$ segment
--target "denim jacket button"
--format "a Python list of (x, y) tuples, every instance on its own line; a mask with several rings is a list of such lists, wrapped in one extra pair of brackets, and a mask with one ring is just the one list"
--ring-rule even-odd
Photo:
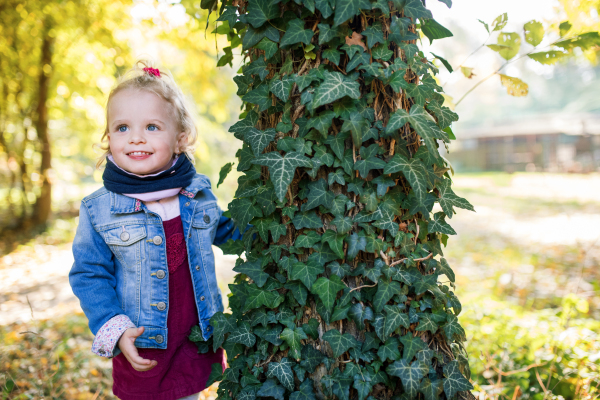
[(197, 270), (201, 269), (200, 268), (199, 265), (196, 265), (195, 268)]
[(203, 296), (201, 296), (200, 300), (203, 301), (205, 300), (205, 297)]
[(163, 343), (164, 339), (163, 335), (159, 334), (157, 334), (155, 338), (155, 341), (160, 344), (161, 343)]
[(165, 310), (166, 308), (166, 303), (164, 302), (159, 302), (157, 305), (157, 309), (161, 311)]
[(205, 223), (209, 223), (211, 219), (210, 220), (210, 216), (205, 214), (203, 218), (203, 219)]
[(157, 275), (157, 278), (162, 279), (166, 276), (166, 274), (164, 270), (159, 270), (156, 275)]
[(129, 240), (130, 236), (131, 235), (127, 232), (125, 231), (120, 234), (120, 239), (124, 242), (128, 240)]
[(163, 240), (162, 237), (157, 235), (153, 238), (153, 242), (155, 245), (159, 245), (162, 244)]

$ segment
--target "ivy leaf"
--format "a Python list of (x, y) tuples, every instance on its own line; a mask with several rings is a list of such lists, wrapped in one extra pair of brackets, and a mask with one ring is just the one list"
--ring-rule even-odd
[(273, 221), (269, 226), (269, 230), (271, 233), (274, 242), (278, 242), (279, 238), (287, 233), (287, 225), (281, 224), (277, 221)]
[(284, 288), (291, 290), (294, 297), (298, 303), (303, 307), (306, 303), (308, 293), (306, 287), (298, 281), (290, 281), (284, 284)]
[(209, 375), (206, 385), (206, 387), (208, 387), (214, 383), (222, 380), (223, 378), (223, 367), (221, 363), (213, 363), (211, 366), (211, 372)]
[[(300, 391), (293, 392), (290, 396), (290, 400), (316, 400), (314, 393), (312, 381), (311, 379), (306, 379), (300, 386)], [(298, 378), (302, 381), (304, 379), (301, 377)]]
[(428, 378), (424, 378), (421, 383), (421, 387), (419, 388), (419, 392), (424, 394), (426, 400), (438, 400), (439, 396), (442, 392), (444, 388), (443, 387), (443, 381), (440, 379), (431, 380)]
[(412, 18), (414, 22), (417, 18), (424, 19), (432, 19), (432, 13), (423, 6), (422, 0), (407, 0), (404, 6), (403, 10), (405, 16)]
[(317, 25), (319, 30), (319, 45), (327, 43), (336, 38), (340, 37), (340, 38), (344, 36), (344, 27), (333, 27), (326, 23), (322, 23)]
[(455, 340), (459, 340), (461, 341), (465, 340), (465, 331), (460, 325), (456, 316), (452, 314), (447, 314), (447, 322), (442, 327), (446, 336), (449, 341)]
[(465, 391), (473, 389), (473, 387), (469, 381), (461, 374), (459, 366), (458, 361), (454, 360), (443, 366), (443, 372), (446, 377), (443, 382), (444, 392), (448, 398), (453, 398), (456, 393), (461, 391)]
[(399, 359), (401, 355), (399, 350), (400, 346), (398, 339), (394, 337), (391, 337), (386, 340), (385, 344), (379, 347), (377, 354), (382, 362), (386, 362), (386, 360), (395, 361)]
[(248, 296), (247, 300), (244, 304), (244, 308), (243, 312), (258, 308), (265, 306), (271, 308), (275, 308), (285, 299), (276, 292), (264, 290), (258, 288), (253, 285), (249, 285), (247, 289), (248, 293), (247, 292)]
[[(324, 354), (312, 347), (312, 345), (304, 345), (302, 348), (300, 365), (304, 368), (310, 373), (314, 372), (316, 367), (322, 363), (327, 358)], [(315, 337), (318, 338), (318, 333)]]
[(365, 329), (364, 320), (373, 320), (374, 316), (372, 309), (359, 303), (352, 304), (352, 306), (348, 314), (349, 317), (356, 323), (357, 327), (361, 330)]
[(252, 127), (247, 130), (244, 135), (244, 139), (251, 147), (255, 156), (259, 156), (262, 152), (274, 139), (276, 134), (276, 130), (272, 128), (269, 128), (263, 131), (257, 129)]
[(329, 190), (327, 182), (323, 178), (318, 180), (310, 183), (308, 185), (309, 192), (307, 197), (308, 201), (302, 205), (301, 210), (303, 211), (307, 211), (322, 205), (328, 208), (332, 208), (332, 203), (334, 199), (334, 194)]
[(345, 240), (348, 244), (347, 257), (350, 261), (355, 258), (359, 251), (364, 251), (366, 247), (367, 242), (365, 237), (361, 236), (356, 233), (353, 233), (345, 238)]
[(282, 330), (282, 325), (278, 325), (273, 328), (269, 328), (265, 326), (258, 327), (254, 328), (254, 333), (261, 338), (266, 340), (276, 346), (280, 345), (284, 342), (280, 339), (280, 335)]
[(332, 121), (335, 116), (334, 112), (330, 110), (325, 111), (308, 120), (307, 129), (313, 128), (318, 130), (324, 137), (328, 137), (328, 131), (332, 124)]
[(262, 287), (266, 282), (270, 275), (263, 271), (262, 265), (262, 259), (258, 259), (258, 260), (250, 262), (246, 262), (237, 266), (233, 268), (233, 271), (244, 274), (248, 276), (255, 282), (258, 287)]
[(259, 207), (252, 202), (254, 201), (250, 198), (241, 198), (232, 200), (229, 206), (229, 210), (233, 219), (240, 231), (243, 231), (250, 221), (255, 217), (262, 217), (262, 213)]
[(443, 26), (433, 19), (423, 19), (421, 25), (421, 30), (425, 36), (429, 38), (431, 45), (433, 40), (445, 38), (453, 36), (452, 32)]
[(331, 329), (323, 334), (322, 339), (329, 343), (333, 351), (333, 355), (336, 359), (338, 357), (351, 348), (358, 348), (360, 344), (353, 336), (347, 333), (342, 335), (337, 329)]
[(432, 233), (433, 232), (440, 232), (449, 235), (455, 235), (456, 233), (450, 225), (445, 222), (445, 215), (442, 211), (434, 214), (434, 218), (428, 223), (428, 232)]
[(230, 127), (228, 131), (235, 134), (233, 135), (241, 141), (244, 137), (245, 132), (251, 128), (254, 128), (258, 121), (258, 113), (252, 109), (243, 120), (239, 121)]
[(409, 398), (415, 398), (417, 395), (421, 380), (429, 371), (428, 365), (420, 361), (416, 361), (411, 364), (407, 359), (403, 359), (395, 362), (387, 367), (386, 372), (391, 375), (397, 376), (401, 379), (403, 387)]
[(398, 327), (402, 326), (407, 329), (409, 328), (410, 324), (408, 315), (402, 311), (402, 309), (397, 305), (385, 305), (384, 308), (386, 312), (386, 315), (384, 327), (384, 336), (389, 337)]
[(330, 223), (335, 226), (338, 233), (342, 234), (346, 234), (348, 232), (352, 229), (352, 220), (348, 217), (344, 217), (340, 215), (339, 215), (334, 218), (334, 220)]
[(267, 84), (261, 84), (256, 88), (250, 91), (242, 97), (242, 101), (250, 103), (259, 105), (259, 111), (264, 111), (268, 109), (272, 102), (271, 98)]
[(458, 196), (453, 192), (451, 188), (451, 184), (450, 180), (444, 179), (437, 187), (439, 191), (439, 197), (438, 201), (444, 212), (448, 217), (448, 218), (452, 218), (453, 213), (455, 213), (453, 207), (457, 207), (465, 209), (472, 211), (475, 211), (473, 206), (465, 199)]
[(341, 132), (336, 135), (329, 135), (326, 139), (325, 144), (329, 145), (332, 150), (336, 156), (340, 160), (344, 159), (345, 145), (345, 140), (349, 138), (349, 132)]
[(323, 227), (323, 223), (320, 217), (313, 211), (308, 211), (304, 212), (300, 212), (295, 214), (292, 220), (294, 227), (298, 230), (303, 228), (316, 229)]
[(219, 173), (219, 180), (217, 184), (217, 188), (218, 188), (220, 184), (224, 181), (226, 177), (232, 169), (234, 163), (229, 163), (225, 164), (221, 169)]
[(296, 18), (288, 22), (286, 31), (282, 38), (281, 37), (280, 47), (283, 47), (302, 42), (306, 45), (309, 45), (314, 33), (311, 29), (304, 29), (304, 21), (300, 19)]
[(255, 28), (259, 28), (268, 20), (276, 18), (279, 16), (279, 7), (271, 5), (272, 0), (249, 0), (247, 8), (248, 13), (247, 16), (247, 22), (251, 24)]
[(371, 390), (374, 385), (370, 377), (367, 377), (363, 375), (357, 374), (354, 380), (353, 386), (357, 391), (359, 396), (359, 400), (365, 400), (368, 396)]
[(297, 359), (301, 359), (301, 339), (308, 339), (308, 337), (301, 327), (296, 327), (292, 329), (288, 328), (284, 329), (280, 336), (289, 346), (289, 353), (293, 358)]
[(342, 54), (340, 51), (333, 49), (327, 49), (322, 52), (322, 56), (323, 58), (328, 60), (338, 66), (340, 62), (340, 58)]
[(340, 320), (343, 320), (348, 318), (348, 313), (351, 307), (350, 303), (349, 305), (343, 306), (339, 305), (334, 308), (330, 321), (330, 323), (333, 322)]
[(383, 29), (381, 23), (378, 21), (371, 25), (366, 28), (362, 33), (362, 35), (367, 37), (367, 43), (370, 50), (373, 46), (378, 43), (384, 43), (385, 41), (383, 34)]
[(262, 82), (265, 78), (269, 73), (266, 62), (265, 62), (264, 58), (260, 58), (243, 67), (243, 71), (245, 76), (253, 75), (257, 75)]
[(325, 79), (316, 89), (313, 101), (313, 108), (316, 108), (322, 105), (331, 103), (345, 96), (348, 96), (355, 99), (360, 98), (359, 83), (355, 80), (348, 77), (339, 72), (325, 72)]
[(369, 121), (358, 113), (352, 113), (349, 119), (344, 119), (344, 121), (341, 130), (343, 132), (350, 131), (354, 145), (358, 148), (361, 147), (363, 134), (369, 130), (370, 126)]
[(441, 107), (437, 102), (433, 102), (428, 104), (427, 108), (434, 112), (437, 119), (437, 123), (440, 129), (444, 129), (450, 126), (451, 124), (459, 119), (458, 115), (451, 110), (447, 107)]
[(265, 59), (269, 59), (276, 53), (279, 48), (279, 46), (274, 42), (267, 38), (263, 38), (256, 46), (256, 48), (260, 49), (265, 51)]
[(300, 262), (293, 264), (290, 278), (293, 280), (299, 280), (310, 290), (317, 278), (317, 275), (324, 273), (324, 268), (322, 265), (315, 262), (307, 261), (306, 263)]
[(279, 79), (275, 78), (270, 81), (269, 88), (272, 93), (278, 98), (284, 102), (287, 102), (295, 79), (287, 75)]
[(230, 333), (227, 339), (228, 342), (237, 343), (243, 344), (248, 347), (252, 347), (256, 341), (256, 336), (252, 332), (252, 330), (249, 324), (245, 322), (243, 322), (230, 332)]
[(432, 335), (436, 333), (438, 329), (438, 326), (433, 319), (431, 314), (426, 313), (420, 316), (418, 327), (414, 330), (419, 331), (428, 331), (432, 333)]
[(313, 231), (309, 231), (304, 234), (297, 237), (294, 246), (298, 247), (309, 248), (313, 247), (314, 244), (321, 241), (321, 237), (317, 232)]
[(403, 155), (398, 153), (393, 156), (388, 162), (384, 170), (384, 175), (401, 171), (411, 186), (419, 203), (423, 204), (427, 195), (428, 177), (427, 171), (423, 163), (418, 158), (413, 158), (409, 160)]
[(360, 12), (360, 0), (336, 0), (335, 9), (334, 23), (334, 27), (342, 24), (352, 18)]
[(328, 229), (322, 236), (322, 243), (328, 243), (330, 247), (334, 252), (336, 256), (340, 258), (344, 258), (343, 240), (346, 236), (345, 234), (337, 233), (335, 231)]
[(442, 257), (440, 260), (440, 265), (436, 267), (436, 271), (440, 274), (444, 274), (451, 282), (455, 282), (455, 275), (453, 271), (449, 265), (446, 259)]
[(288, 187), (292, 180), (294, 174), (297, 167), (312, 167), (312, 163), (308, 157), (296, 152), (289, 152), (283, 158), (278, 152), (274, 151), (274, 152), (265, 153), (252, 160), (252, 164), (256, 164), (266, 166), (269, 168), (270, 178), (274, 186), (277, 197), (281, 202), (285, 198)]
[(328, 310), (332, 310), (336, 297), (338, 292), (346, 287), (344, 283), (340, 279), (337, 275), (331, 275), (330, 278), (322, 277), (315, 282), (310, 289), (312, 293), (317, 294), (323, 303), (323, 304)]
[(417, 352), (421, 350), (426, 350), (427, 346), (420, 337), (413, 337), (412, 332), (407, 332), (404, 336), (400, 337), (400, 341), (403, 345), (403, 360), (408, 360), (408, 361), (412, 360), (414, 356)]
[(284, 400), (285, 387), (279, 385), (276, 380), (271, 378), (272, 379), (267, 379), (256, 393), (256, 396), (261, 397), (272, 397), (278, 400)]
[(386, 130), (387, 134), (402, 127), (408, 122), (417, 133), (424, 140), (428, 150), (435, 159), (439, 158), (439, 156), (435, 139), (441, 139), (445, 141), (449, 141), (448, 137), (435, 123), (432, 117), (425, 110), (425, 109), (417, 104), (416, 104), (411, 107), (409, 114), (402, 108), (391, 115)]
[(388, 83), (396, 93), (400, 93), (403, 89), (405, 90), (409, 88), (409, 85), (404, 78), (407, 70), (401, 69), (392, 74), (389, 79)]
[(381, 312), (381, 311), (385, 305), (395, 294), (399, 294), (401, 292), (401, 288), (399, 283), (395, 281), (388, 282), (382, 279), (380, 279), (377, 285), (377, 291), (374, 298), (373, 303), (374, 308), (376, 312)]

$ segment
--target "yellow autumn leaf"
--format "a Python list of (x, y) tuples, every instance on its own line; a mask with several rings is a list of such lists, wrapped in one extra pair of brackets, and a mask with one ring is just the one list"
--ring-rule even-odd
[(476, 75), (473, 72), (473, 68), (461, 66), (461, 71), (466, 78), (471, 79), (471, 78)]
[(519, 78), (507, 76), (508, 75), (499, 74), (501, 80), (501, 84), (507, 89), (507, 93), (512, 96), (519, 97), (526, 96), (528, 93), (528, 84), (524, 82)]

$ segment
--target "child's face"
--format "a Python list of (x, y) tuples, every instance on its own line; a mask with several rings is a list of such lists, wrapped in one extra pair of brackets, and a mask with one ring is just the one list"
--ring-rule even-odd
[(125, 89), (113, 96), (108, 106), (108, 137), (110, 150), (117, 165), (128, 172), (140, 175), (156, 173), (170, 168), (173, 158), (173, 154), (181, 152), (185, 136), (185, 132), (179, 132), (178, 123), (172, 114), (171, 105), (154, 93), (143, 90), (131, 89)]

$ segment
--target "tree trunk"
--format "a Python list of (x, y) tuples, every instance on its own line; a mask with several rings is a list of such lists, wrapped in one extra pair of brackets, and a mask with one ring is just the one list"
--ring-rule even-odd
[[(436, 24), (420, 0), (389, 1), (269, 0), (227, 1), (220, 8), (215, 0), (204, 5), (220, 10), (220, 20), (228, 21), (230, 43), (241, 41), (246, 62), (242, 76), (235, 77), (244, 105), (243, 119), (229, 129), (245, 143), (238, 154), (239, 188), (228, 209), (239, 228), (252, 224), (239, 245), (232, 241), (222, 247), (227, 254), (246, 254), (246, 260), (238, 259), (230, 304), (232, 314), (217, 313), (210, 321), (216, 330), (208, 343), (226, 349), (230, 368), (221, 375), (217, 366), (211, 378), (222, 381), (218, 397), (241, 399), (264, 397), (303, 399), (325, 398), (354, 399), (472, 398), (468, 363), (464, 349), (465, 333), (456, 320), (462, 306), (452, 291), (436, 279), (443, 274), (454, 283), (454, 274), (444, 258), (436, 261), (449, 234), (456, 234), (443, 218), (453, 214), (452, 206), (473, 210), (472, 205), (452, 192), (448, 166), (438, 153), (438, 139), (449, 143), (449, 125), (459, 117), (443, 105), (443, 95), (432, 76), (438, 69), (418, 51), (416, 22)], [(431, 213), (436, 200), (445, 212)]]
[(51, 213), (52, 187), (49, 175), (51, 167), (51, 150), (50, 139), (48, 133), (48, 112), (46, 103), (48, 98), (48, 90), (51, 74), (44, 71), (46, 65), (52, 67), (52, 47), (54, 39), (49, 36), (50, 26), (46, 26), (43, 33), (43, 38), (41, 51), (40, 70), (38, 85), (37, 108), (37, 112), (35, 124), (40, 146), (41, 162), (39, 171), (41, 182), (41, 192), (36, 201), (34, 213), (34, 217), (35, 223), (45, 225)]

